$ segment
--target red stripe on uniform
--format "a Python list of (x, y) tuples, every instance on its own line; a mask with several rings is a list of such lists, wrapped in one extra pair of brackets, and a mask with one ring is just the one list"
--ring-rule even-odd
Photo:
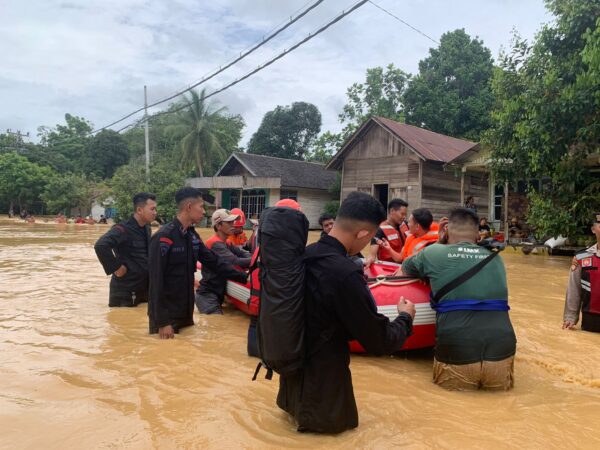
[(161, 242), (167, 243), (168, 245), (172, 245), (173, 243), (174, 242), (170, 239), (165, 237), (162, 237), (158, 240)]

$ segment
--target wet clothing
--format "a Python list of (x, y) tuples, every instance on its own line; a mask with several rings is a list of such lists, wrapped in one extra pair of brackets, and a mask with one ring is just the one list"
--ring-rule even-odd
[(434, 358), (433, 373), (433, 379), (434, 383), (448, 390), (458, 390), (462, 391), (473, 390), (507, 391), (514, 387), (514, 356), (500, 361), (483, 361), (471, 364), (457, 365), (444, 364), (438, 361)]
[[(128, 220), (115, 225), (97, 241), (94, 247), (97, 256), (107, 275), (112, 275), (110, 283), (109, 306), (113, 307), (124, 306), (136, 306), (142, 302), (147, 302), (149, 277), (148, 272), (148, 251), (151, 234), (150, 225), (140, 226), (132, 215)], [(122, 265), (126, 266), (127, 270), (126, 274), (120, 278), (113, 274)]]
[(185, 229), (177, 218), (164, 225), (152, 236), (149, 252), (149, 266), (150, 282), (148, 311), (150, 333), (157, 333), (159, 328), (172, 324), (176, 333), (182, 327), (193, 325), (194, 295), (194, 275), (198, 260), (205, 267), (209, 268), (223, 276), (242, 282), (246, 281), (246, 274), (237, 270), (219, 259), (216, 254), (206, 247), (193, 227)]
[[(195, 297), (197, 307), (200, 312), (205, 314), (222, 313), (221, 308), (226, 290), (227, 278), (210, 268), (202, 265), (202, 278)], [(224, 242), (216, 234), (206, 241), (206, 247), (214, 252), (221, 262), (244, 269), (250, 267), (251, 258), (251, 254), (231, 243), (228, 240)]]
[[(458, 365), (477, 363), (483, 361), (500, 361), (514, 356), (516, 348), (516, 338), (507, 310), (469, 310), (469, 305), (460, 309), (436, 313), (436, 338), (435, 357), (437, 361), (447, 364)], [(402, 263), (403, 274), (429, 279), (433, 294), (488, 256), (490, 251), (472, 243), (465, 242), (451, 245), (433, 244)], [(508, 293), (505, 268), (501, 258), (497, 256), (476, 274), (464, 283), (449, 292), (440, 299), (440, 306), (449, 306), (465, 300), (485, 301), (506, 303), (508, 299)]]
[(600, 332), (600, 254), (597, 244), (575, 255), (571, 269), (566, 296), (564, 312), (564, 321), (569, 321), (576, 325), (578, 321), (580, 310), (582, 315), (582, 322), (581, 326), (582, 330), (596, 332)]
[[(399, 226), (392, 225), (386, 220), (380, 224), (375, 236), (371, 241), (371, 245), (377, 245), (377, 239), (381, 240), (386, 239), (393, 250), (399, 253), (401, 252), (407, 240), (408, 227), (405, 221)], [(395, 262), (387, 249), (379, 247), (377, 256), (378, 260), (391, 262)]]
[(318, 242), (307, 247), (306, 254), (306, 349), (307, 355), (302, 369), (292, 375), (280, 376), (280, 385), (277, 401), (278, 406), (295, 417), (298, 423), (298, 430), (328, 433), (338, 433), (358, 426), (358, 416), (349, 366), (350, 358), (348, 340), (356, 339), (369, 353), (381, 355), (399, 351), (412, 329), (412, 319), (408, 313), (401, 313), (392, 323), (384, 316), (377, 313), (376, 305), (366, 282), (361, 268), (350, 260), (343, 245), (333, 237), (324, 236)]

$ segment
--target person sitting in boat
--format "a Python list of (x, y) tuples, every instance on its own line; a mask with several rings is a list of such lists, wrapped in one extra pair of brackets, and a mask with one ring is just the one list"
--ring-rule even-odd
[(321, 233), (320, 237), (323, 237), (324, 235), (328, 235), (329, 233), (333, 227), (335, 221), (335, 217), (330, 214), (326, 213), (324, 213), (319, 217), (318, 222), (322, 230)]
[(233, 224), (233, 234), (227, 237), (227, 242), (239, 247), (243, 247), (246, 243), (248, 239), (243, 229), (246, 223), (246, 219), (245, 214), (241, 209), (237, 208), (233, 208), (230, 213), (239, 217), (235, 220)]
[(415, 255), (426, 247), (438, 241), (438, 224), (433, 222), (433, 217), (431, 212), (425, 208), (420, 208), (414, 210), (409, 218), (408, 223), (409, 233), (402, 251), (399, 262), (403, 261), (407, 258)]
[(566, 295), (562, 329), (574, 329), (578, 321), (581, 310), (582, 320), (581, 329), (585, 331), (600, 332), (600, 249), (600, 213), (596, 213), (591, 229), (592, 233), (596, 236), (596, 244), (577, 254), (573, 259)]
[(479, 223), (479, 233), (480, 239), (485, 239), (491, 236), (491, 230), (486, 217), (481, 217)]
[(387, 219), (381, 223), (374, 238), (372, 239), (369, 254), (365, 261), (365, 266), (368, 267), (377, 260), (391, 262), (401, 262), (401, 253), (407, 239), (407, 234), (409, 230), (405, 220), (406, 219), (408, 203), (401, 199), (393, 199), (388, 204), (388, 208)]
[(402, 265), (402, 270), (405, 275), (429, 279), (432, 292), (432, 306), (436, 311), (436, 343), (434, 357), (433, 382), (449, 390), (510, 390), (513, 386), (514, 375), (513, 370), (516, 347), (516, 337), (509, 317), (508, 292), (505, 267), (499, 255), (476, 244), (478, 237), (478, 216), (467, 208), (456, 208), (450, 212), (446, 230), (445, 219), (440, 222), (440, 243), (431, 245), (416, 255), (405, 260)]
[[(205, 242), (206, 247), (216, 254), (220, 261), (233, 266), (244, 269), (249, 267), (251, 262), (251, 254), (231, 243), (227, 240), (234, 232), (234, 222), (239, 219), (239, 216), (225, 209), (217, 209), (212, 216), (212, 223), (215, 234)], [(222, 304), (224, 300), (227, 279), (206, 267), (202, 266), (202, 277), (200, 284), (195, 296), (195, 303), (200, 313), (205, 314), (223, 314), (222, 309)]]

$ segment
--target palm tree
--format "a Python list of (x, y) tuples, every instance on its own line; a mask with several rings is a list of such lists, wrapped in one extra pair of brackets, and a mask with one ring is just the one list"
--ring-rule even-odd
[(222, 133), (219, 127), (225, 107), (213, 110), (205, 99), (205, 90), (203, 89), (200, 94), (192, 90), (189, 96), (184, 96), (184, 104), (188, 105), (177, 117), (178, 124), (171, 127), (172, 131), (183, 136), (179, 143), (182, 153), (181, 166), (185, 167), (194, 166), (197, 176), (202, 177), (206, 168), (215, 166), (215, 161), (221, 161), (226, 157), (225, 150), (221, 144)]

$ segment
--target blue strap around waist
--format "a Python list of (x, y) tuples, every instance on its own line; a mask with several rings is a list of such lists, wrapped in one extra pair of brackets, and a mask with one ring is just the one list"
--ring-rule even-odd
[(460, 310), (467, 311), (506, 311), (510, 310), (507, 300), (493, 299), (487, 300), (456, 299), (451, 300), (446, 300), (436, 304), (431, 303), (431, 307), (438, 313), (443, 313)]

